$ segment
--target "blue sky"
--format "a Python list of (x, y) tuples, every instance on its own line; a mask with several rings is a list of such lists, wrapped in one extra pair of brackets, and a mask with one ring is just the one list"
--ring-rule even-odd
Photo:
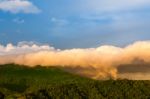
[(16, 44), (22, 41), (30, 41), (37, 42), (43, 44), (49, 44), (57, 48), (63, 49), (68, 48), (80, 48), (95, 47), (106, 44), (109, 45), (123, 46), (131, 43), (137, 41), (146, 40), (150, 40), (150, 0), (91, 0), (0, 0), (0, 43), (3, 44), (11, 43)]

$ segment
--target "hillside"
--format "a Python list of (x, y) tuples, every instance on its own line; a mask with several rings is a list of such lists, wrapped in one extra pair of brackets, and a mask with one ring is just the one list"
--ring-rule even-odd
[[(38, 66), (33, 68), (31, 68), (24, 66), (16, 65), (12, 64), (9, 64), (5, 65), (1, 65), (0, 68), (0, 91), (4, 92), (6, 94), (10, 94), (15, 93), (13, 94), (25, 92), (27, 90), (33, 90), (39, 88), (43, 88), (47, 87), (47, 85), (65, 84), (73, 83), (77, 83), (81, 82), (83, 83), (89, 80), (88, 78), (84, 78), (77, 75), (71, 74), (62, 70), (62, 69), (56, 67), (46, 68)], [(6, 91), (3, 91), (4, 90)]]
[(38, 66), (33, 68), (29, 68), (29, 67), (11, 64), (6, 64), (8, 65), (1, 65), (0, 68), (0, 99), (3, 99), (3, 95), (6, 99), (59, 99), (99, 99), (103, 98), (107, 99), (126, 98), (126, 99), (131, 98), (142, 99), (146, 99), (150, 98), (150, 81), (140, 81), (120, 80), (115, 80), (117, 81), (112, 80), (100, 81), (92, 80), (88, 78), (81, 77), (77, 75), (66, 72), (62, 69), (58, 67), (42, 67)]

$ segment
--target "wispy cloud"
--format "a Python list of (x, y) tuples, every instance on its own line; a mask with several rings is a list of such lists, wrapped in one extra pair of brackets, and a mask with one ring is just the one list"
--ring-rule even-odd
[(33, 4), (31, 4), (33, 3), (27, 0), (1, 0), (0, 3), (0, 10), (9, 12), (14, 13), (39, 13), (41, 10), (38, 8)]
[(150, 5), (150, 1), (148, 0), (91, 0), (93, 1), (89, 0), (85, 0), (87, 1), (82, 2), (84, 1), (80, 1), (80, 5), (78, 2), (79, 7), (78, 5), (79, 11), (88, 11), (88, 13), (91, 12), (98, 12), (96, 13), (107, 12), (120, 11), (124, 11), (137, 9), (145, 7)]
[(51, 19), (51, 23), (52, 21), (55, 25), (59, 26), (63, 26), (68, 24), (69, 22), (68, 21), (64, 19), (60, 19), (55, 17), (52, 17)]
[(25, 22), (25, 20), (24, 19), (16, 18), (12, 20), (14, 22), (18, 24), (21, 24)]

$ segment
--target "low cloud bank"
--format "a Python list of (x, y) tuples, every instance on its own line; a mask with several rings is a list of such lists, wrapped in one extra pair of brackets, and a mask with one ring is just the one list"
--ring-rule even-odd
[[(0, 45), (0, 64), (6, 64), (13, 63), (17, 64), (30, 66), (33, 67), (37, 65), (46, 66), (60, 66), (70, 71), (96, 79), (102, 79), (113, 78), (115, 79), (119, 77), (118, 69), (117, 68), (123, 64), (135, 64), (142, 63), (138, 61), (142, 59), (142, 62), (149, 64), (150, 62), (150, 41), (139, 41), (134, 43), (123, 48), (107, 45), (101, 46), (96, 48), (78, 49), (80, 48), (68, 49), (64, 50), (56, 49), (55, 48), (48, 45), (41, 45), (35, 44), (31, 42), (22, 42), (18, 43), (18, 45), (7, 44), (6, 46), (2, 45)], [(143, 72), (138, 71), (138, 77), (142, 77), (139, 75)], [(120, 77), (130, 78), (129, 76), (122, 76)], [(136, 65), (136, 69), (138, 68)]]

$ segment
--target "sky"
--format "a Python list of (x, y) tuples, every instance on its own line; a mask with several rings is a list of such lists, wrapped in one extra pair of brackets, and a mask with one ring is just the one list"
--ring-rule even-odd
[(23, 41), (40, 43), (41, 44), (48, 44), (60, 49), (77, 48), (86, 48), (97, 47), (101, 45), (113, 45), (121, 47), (137, 41), (150, 40), (150, 0), (0, 0), (0, 44), (4, 45), (8, 43), (16, 44)]

